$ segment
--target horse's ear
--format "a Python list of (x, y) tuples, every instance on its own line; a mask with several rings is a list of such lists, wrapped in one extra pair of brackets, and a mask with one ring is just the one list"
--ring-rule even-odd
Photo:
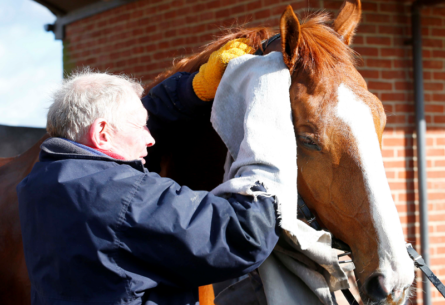
[(350, 45), (352, 42), (352, 38), (354, 34), (361, 17), (361, 0), (345, 0), (336, 19), (334, 23), (334, 30), (342, 36), (345, 44)]
[(286, 9), (281, 18), (280, 23), (281, 38), (283, 58), (286, 65), (289, 69), (291, 74), (292, 74), (298, 55), (298, 48), (300, 36), (300, 24), (296, 16), (293, 11), (292, 7), (289, 5)]

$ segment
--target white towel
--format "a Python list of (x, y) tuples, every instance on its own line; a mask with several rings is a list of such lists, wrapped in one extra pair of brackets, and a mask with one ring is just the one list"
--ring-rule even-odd
[[(317, 263), (327, 267), (327, 275), (320, 276), (325, 280), (314, 284), (318, 287), (324, 286), (328, 291), (347, 288), (347, 277), (336, 262), (335, 252), (331, 247), (331, 237), (329, 233), (312, 229), (297, 218), (297, 163), (296, 142), (292, 118), (292, 113), (289, 92), (291, 81), (289, 70), (285, 65), (281, 53), (273, 52), (264, 56), (245, 55), (231, 60), (224, 74), (216, 94), (212, 109), (211, 122), (228, 149), (225, 167), (224, 183), (214, 189), (212, 193), (219, 196), (234, 193), (256, 196), (261, 195), (276, 196), (280, 227), (289, 232), (290, 238), (297, 248)], [(310, 287), (314, 286), (312, 271), (293, 273), (298, 276)], [(293, 304), (277, 302), (268, 291), (274, 288), (264, 286), (269, 305), (282, 304)], [(255, 192), (250, 189), (258, 180), (266, 187), (266, 192)], [(322, 296), (314, 292), (324, 304), (332, 304), (332, 300), (324, 292)], [(270, 272), (262, 272), (260, 266), (260, 272), (264, 282), (275, 282), (267, 278)], [(341, 279), (331, 279), (332, 275)], [(280, 273), (274, 272), (272, 278)], [(283, 257), (282, 253), (277, 255)]]

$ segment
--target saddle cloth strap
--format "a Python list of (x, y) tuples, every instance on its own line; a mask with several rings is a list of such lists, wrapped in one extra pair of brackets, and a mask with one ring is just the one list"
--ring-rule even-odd
[(425, 275), (430, 281), (438, 290), (442, 295), (445, 299), (445, 287), (441, 281), (437, 278), (431, 270), (426, 264), (422, 256), (414, 249), (410, 243), (409, 242), (406, 246), (409, 255), (414, 262), (415, 266), (419, 268)]

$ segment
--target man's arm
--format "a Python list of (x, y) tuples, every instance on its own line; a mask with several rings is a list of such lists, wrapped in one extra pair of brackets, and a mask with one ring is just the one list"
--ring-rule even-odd
[[(117, 236), (127, 253), (128, 258), (119, 263), (124, 270), (134, 270), (138, 273), (146, 276), (161, 284), (172, 286), (198, 286), (236, 277), (254, 270), (268, 257), (278, 240), (280, 230), (277, 225), (274, 198), (259, 196), (255, 201), (253, 197), (234, 194), (226, 199), (201, 191), (193, 191), (186, 187), (181, 187), (170, 179), (162, 178), (155, 174), (149, 173), (143, 179), (134, 198), (128, 208), (122, 227), (117, 230)], [(266, 191), (260, 184), (253, 186), (256, 190)]]
[(192, 74), (184, 72), (178, 72), (152, 88), (146, 96), (141, 99), (144, 106), (150, 114), (149, 124), (151, 119), (154, 119), (166, 123), (189, 120), (206, 115), (210, 115), (211, 104), (203, 101), (195, 94), (192, 83), (197, 72)]
[(210, 113), (211, 105), (209, 102), (214, 98), (225, 69), (230, 61), (235, 58), (243, 55), (253, 53), (254, 49), (247, 44), (247, 39), (236, 39), (228, 42), (218, 50), (212, 53), (207, 63), (203, 64), (198, 72), (191, 74), (183, 72), (179, 72), (171, 76), (150, 90), (147, 96), (142, 98), (142, 102), (150, 114), (151, 118), (148, 123), (149, 128), (158, 128), (166, 123), (170, 123), (180, 121), (184, 121), (201, 117), (208, 120)]

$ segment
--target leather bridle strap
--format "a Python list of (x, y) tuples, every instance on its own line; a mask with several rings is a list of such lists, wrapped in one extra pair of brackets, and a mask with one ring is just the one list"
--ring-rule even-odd
[(274, 41), (280, 38), (281, 38), (281, 34), (277, 34), (273, 36), (266, 40), (263, 40), (262, 43), (262, 48), (260, 48), (253, 54), (256, 55), (260, 55), (260, 56), (264, 54), (264, 52), (269, 45)]
[[(316, 220), (316, 217), (312, 213), (303, 200), (299, 194), (298, 196), (298, 211), (300, 215), (304, 217), (306, 221), (313, 229), (317, 230), (321, 230), (321, 227)], [(351, 251), (350, 247), (345, 243), (340, 240), (335, 238), (332, 235), (332, 247), (341, 250), (346, 251), (350, 253)], [(343, 289), (341, 291), (350, 305), (359, 305), (352, 294), (349, 289)], [(342, 254), (344, 255), (348, 253)]]
[(414, 262), (415, 266), (421, 270), (430, 281), (437, 289), (442, 295), (445, 299), (445, 287), (441, 281), (437, 278), (431, 270), (426, 264), (422, 256), (414, 249), (410, 243), (407, 243), (406, 246), (408, 253), (410, 257)]

